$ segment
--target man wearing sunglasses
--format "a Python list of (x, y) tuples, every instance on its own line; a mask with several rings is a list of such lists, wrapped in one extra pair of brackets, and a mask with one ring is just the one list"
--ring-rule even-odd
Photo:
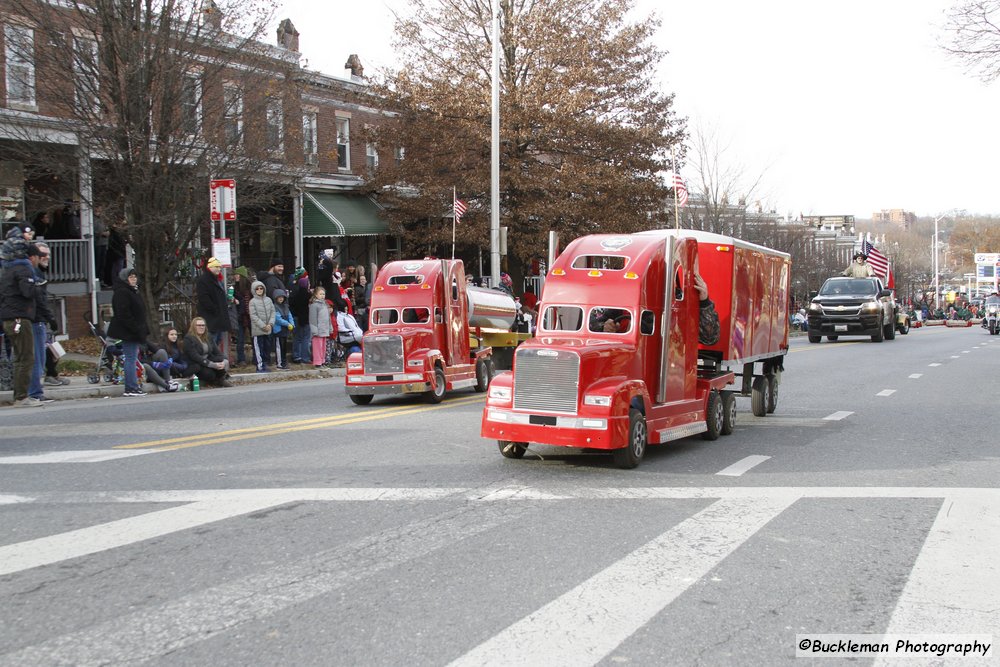
[(49, 301), (47, 289), (47, 280), (50, 263), (51, 253), (49, 246), (42, 242), (36, 242), (35, 246), (39, 252), (38, 259), (38, 264), (35, 268), (35, 280), (37, 287), (35, 291), (35, 315), (32, 321), (34, 360), (29, 387), (28, 395), (41, 403), (50, 403), (54, 400), (45, 396), (43, 389), (43, 379), (45, 375), (46, 352), (48, 335), (47, 328), (51, 327), (54, 332), (57, 328), (57, 323)]

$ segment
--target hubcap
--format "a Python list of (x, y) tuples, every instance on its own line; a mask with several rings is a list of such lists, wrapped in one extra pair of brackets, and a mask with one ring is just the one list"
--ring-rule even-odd
[(646, 445), (646, 427), (644, 422), (637, 422), (633, 430), (633, 439), (632, 446), (634, 455), (638, 458), (642, 456)]

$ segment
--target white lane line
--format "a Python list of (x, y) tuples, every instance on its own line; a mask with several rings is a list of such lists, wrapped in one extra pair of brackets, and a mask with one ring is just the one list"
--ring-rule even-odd
[(716, 473), (716, 475), (739, 477), (752, 468), (771, 458), (770, 456), (756, 455), (751, 455), (740, 460)]
[(921, 378), (923, 374), (921, 373), (915, 373), (908, 376), (911, 379), (917, 379)]
[(841, 420), (855, 413), (851, 411), (839, 411), (831, 414), (822, 419), (827, 420), (836, 421)]
[(930, 362), (929, 367), (937, 367), (942, 365), (939, 363), (931, 363)]
[(0, 547), (0, 576), (99, 552), (256, 511), (287, 502), (265, 497), (256, 501), (246, 498), (235, 500), (193, 503), (46, 537)]
[(955, 359), (959, 359), (960, 357), (960, 355), (951, 355), (950, 358)]
[(877, 393), (876, 396), (878, 396), (885, 397), (890, 396), (896, 392), (898, 390), (892, 389), (886, 389)]
[(936, 519), (913, 566), (885, 633), (992, 633), (995, 639), (1000, 622), (1000, 564), (996, 557), (996, 545), (1000, 544), (1000, 509), (995, 498), (963, 494), (945, 497)]
[(597, 664), (619, 645), (797, 499), (797, 494), (748, 501), (732, 499), (719, 501), (677, 525), (556, 599), (520, 620), (452, 662), (450, 666), (513, 665), (579, 666)]
[(148, 449), (138, 449), (134, 450), (83, 450), (51, 452), (27, 455), (0, 457), (0, 465), (27, 464), (78, 463), (90, 463), (101, 462), (128, 457), (153, 453), (156, 450)]
[(960, 353), (964, 354), (968, 354), (971, 352), (968, 350), (964, 350)]
[(432, 517), (370, 535), (255, 574), (183, 596), (160, 605), (137, 609), (130, 613), (0, 656), (0, 666), (71, 664), (79, 665), (136, 664), (163, 658), (171, 653), (204, 641), (244, 624), (268, 618), (293, 606), (353, 585), (387, 570), (413, 561), (422, 562), (434, 553), (453, 546), (463, 540), (525, 518), (531, 506), (521, 503), (465, 504)]

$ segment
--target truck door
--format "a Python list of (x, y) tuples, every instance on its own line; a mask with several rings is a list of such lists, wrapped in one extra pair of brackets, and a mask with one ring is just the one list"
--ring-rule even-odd
[(467, 302), (464, 296), (465, 282), (464, 265), (459, 261), (452, 261), (442, 260), (444, 281), (445, 326), (446, 330), (445, 353), (449, 366), (468, 363), (469, 355), (469, 347), (467, 327)]

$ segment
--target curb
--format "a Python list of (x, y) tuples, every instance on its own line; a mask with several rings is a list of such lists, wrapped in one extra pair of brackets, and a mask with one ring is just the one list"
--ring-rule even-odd
[[(285, 371), (275, 371), (259, 374), (254, 372), (231, 374), (230, 381), (237, 387), (278, 382), (284, 382), (300, 380), (325, 379), (345, 376), (345, 368), (328, 368), (318, 370), (308, 369)], [(72, 376), (70, 385), (60, 387), (44, 386), (45, 397), (60, 401), (97, 398), (121, 397), (124, 392), (124, 386), (115, 384), (102, 383), (98, 384), (89, 384), (85, 377)], [(13, 402), (13, 391), (0, 392), (0, 404), (11, 406)], [(152, 395), (163, 393), (153, 384), (145, 383), (142, 389)], [(219, 388), (207, 387), (208, 391), (215, 391)], [(185, 394), (195, 394), (188, 390)]]

